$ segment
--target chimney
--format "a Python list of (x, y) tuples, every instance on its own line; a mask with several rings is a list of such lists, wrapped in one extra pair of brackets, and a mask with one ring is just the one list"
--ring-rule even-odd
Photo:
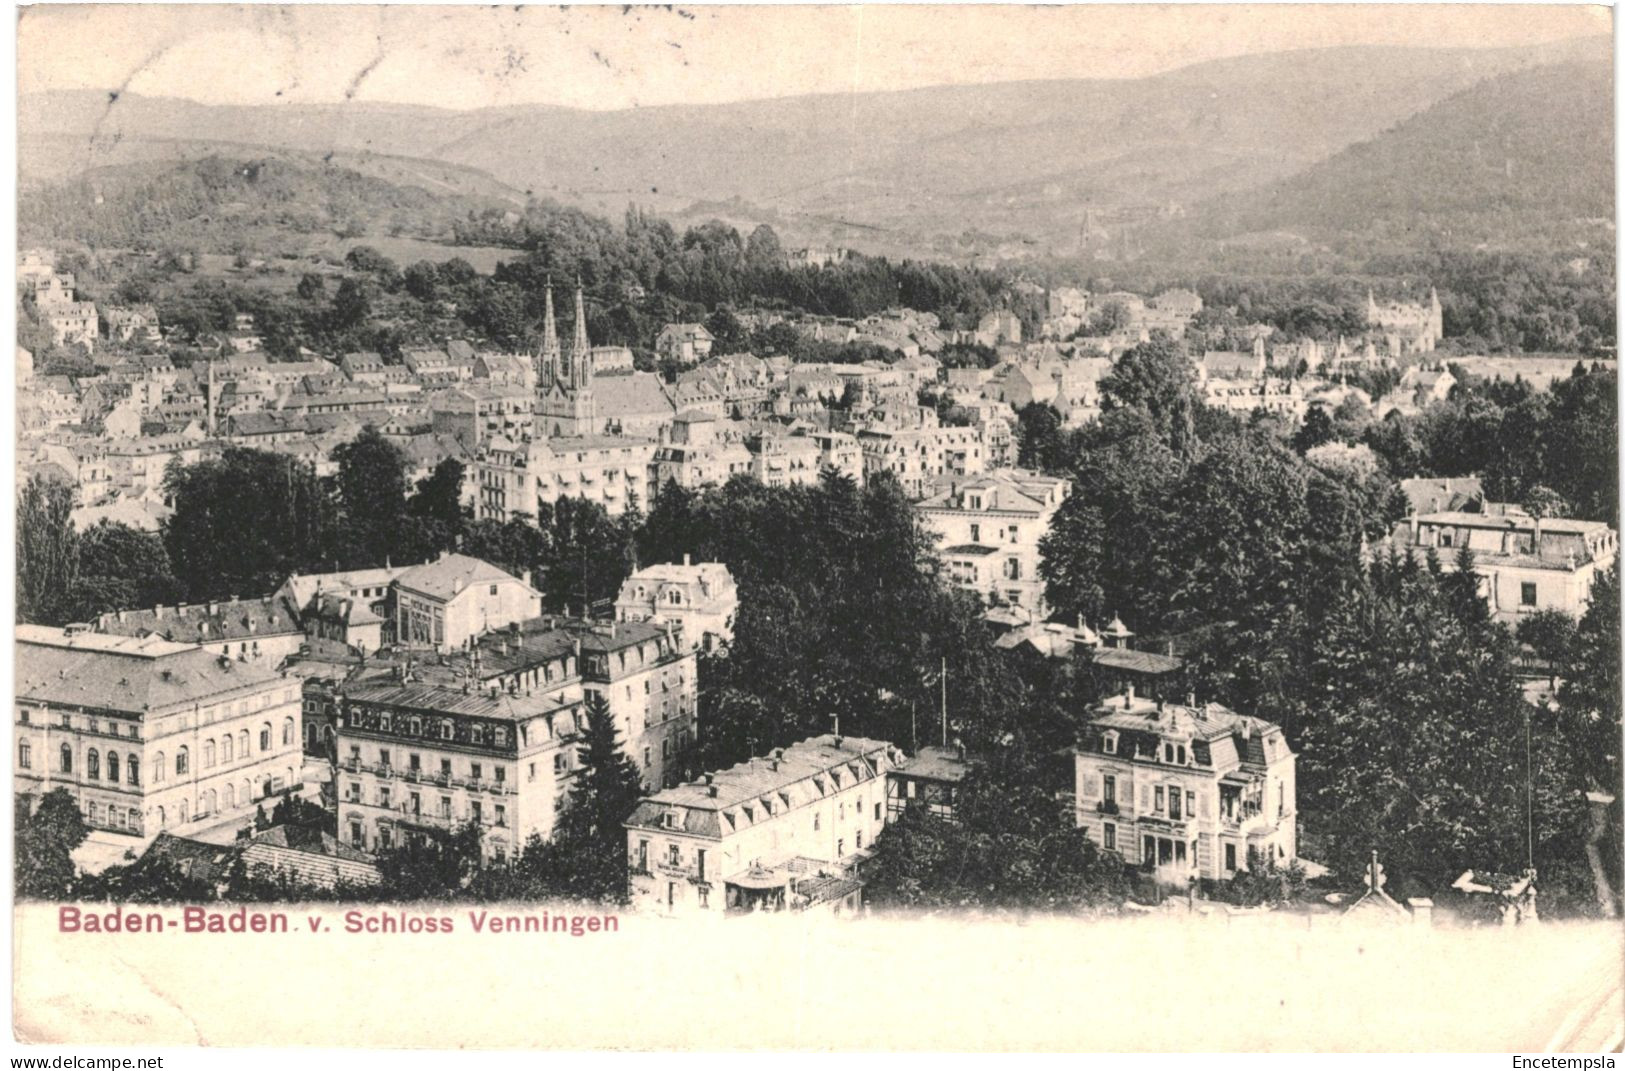
[(691, 564), (691, 556), (689, 553), (685, 552), (683, 556), (683, 565), (686, 567)]
[(1416, 898), (1409, 898), (1407, 902), (1411, 910), (1411, 920), (1414, 925), (1425, 928), (1432, 928), (1432, 917), (1433, 903), (1431, 899), (1423, 897)]
[(717, 798), (719, 794), (719, 789), (717, 785), (713, 784), (708, 784), (708, 796), (711, 798)]
[(1135, 698), (1135, 690), (1134, 686), (1131, 682), (1127, 687), (1126, 695), (1126, 699), (1130, 704)]
[(522, 582), (527, 586), (531, 586), (532, 574), (531, 570), (527, 568), (528, 569), (523, 570), (521, 576)]
[(1197, 704), (1196, 695), (1193, 691), (1187, 693), (1186, 702), (1187, 707), (1195, 708)]

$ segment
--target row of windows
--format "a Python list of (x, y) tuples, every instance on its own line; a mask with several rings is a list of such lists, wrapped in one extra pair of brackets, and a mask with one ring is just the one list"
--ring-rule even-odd
[[(106, 720), (105, 727), (100, 719), (92, 717), (86, 719), (82, 728), (86, 732), (117, 737), (126, 735), (131, 739), (139, 739), (139, 726), (135, 723), (120, 723), (111, 719)], [(31, 714), (27, 708), (20, 708), (19, 713), (19, 720), (22, 725), (32, 725)], [(60, 726), (65, 729), (73, 729), (72, 716), (65, 712), (60, 715)]]
[[(1189, 754), (1183, 744), (1163, 741), (1156, 755), (1165, 763), (1182, 766), (1188, 765), (1187, 758)], [(1114, 731), (1106, 731), (1102, 737), (1102, 752), (1108, 755), (1118, 754), (1119, 734)]]
[(134, 808), (124, 808), (110, 804), (104, 806), (92, 800), (87, 805), (87, 823), (94, 827), (105, 827), (117, 830), (125, 830), (138, 833), (142, 832), (142, 820), (140, 811)]
[[(411, 772), (423, 772), (421, 754), (408, 752), (406, 769)], [(388, 768), (393, 768), (393, 758), (391, 749), (381, 747), (378, 751), (378, 766)], [(470, 762), (468, 778), (475, 781), (484, 780), (484, 764), (479, 762)], [(454, 775), (452, 760), (448, 758), (440, 758), (439, 775), (450, 777)], [(507, 780), (507, 768), (499, 765), (492, 767), (492, 779), (499, 784)], [(363, 762), (360, 745), (350, 745), (349, 752), (350, 763), (357, 764)], [(559, 759), (563, 758), (562, 754), (555, 759), (556, 766)]]
[[(245, 729), (235, 739), (229, 734), (223, 735), (217, 743), (214, 739), (206, 740), (202, 747), (202, 768), (209, 769), (220, 763), (233, 761), (237, 758), (246, 758), (251, 756), (249, 731)], [(183, 744), (176, 752), (174, 762), (175, 776), (186, 776), (190, 771), (191, 749)], [(259, 748), (261, 755), (273, 750), (273, 731), (270, 723), (264, 723), (259, 730)], [(282, 746), (290, 747), (296, 744), (293, 718), (284, 719), (282, 730)], [(167, 762), (165, 753), (161, 751), (156, 754), (153, 779), (156, 783), (164, 781)]]
[[(105, 781), (116, 784), (120, 779), (120, 755), (110, 750), (106, 754), (104, 767), (101, 754), (93, 748), (86, 753), (86, 777), (92, 780), (103, 780), (103, 771), (105, 767)], [(128, 785), (140, 785), (140, 757), (132, 752), (124, 761), (124, 769)], [(63, 743), (59, 751), (59, 773), (72, 774), (74, 770), (74, 752), (69, 744)], [(18, 762), (21, 769), (33, 769), (32, 746), (26, 742), (19, 742)]]
[[(455, 736), (455, 724), (452, 719), (424, 719), (418, 716), (396, 717), (387, 712), (378, 712), (375, 725), (367, 723), (371, 720), (360, 716), (350, 718), (350, 725), (359, 728), (374, 728), (378, 731), (400, 733), (413, 736), (436, 735), (443, 740), (452, 740)], [(490, 744), (499, 747), (508, 746), (508, 727), (475, 722), (469, 726), (469, 742), (478, 745)], [(548, 667), (548, 680), (551, 681), (551, 667)]]
[[(507, 807), (497, 803), (488, 811), (482, 801), (471, 801), (467, 819), (476, 824), (488, 824), (496, 828), (507, 828)], [(351, 844), (359, 848), (366, 848), (365, 827), (362, 818), (352, 816), (349, 823)], [(442, 796), (439, 800), (438, 818), (447, 821), (454, 821), (459, 817), (455, 812), (451, 798)], [(403, 808), (403, 812), (417, 817), (423, 815), (422, 802), (418, 793), (411, 793)], [(380, 846), (386, 848), (392, 846), (388, 825), (380, 825)], [(379, 806), (392, 810), (387, 790), (383, 790)], [(361, 801), (349, 800), (353, 803)]]

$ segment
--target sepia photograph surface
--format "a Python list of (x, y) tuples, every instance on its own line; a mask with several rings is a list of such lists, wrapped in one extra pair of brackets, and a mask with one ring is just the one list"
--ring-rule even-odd
[(19, 1044), (601, 1050), (1617, 1053), (1625, 1043), (1613, 10), (1582, 5), (210, 6), (40, 4), (17, 9), (12, 1034)]

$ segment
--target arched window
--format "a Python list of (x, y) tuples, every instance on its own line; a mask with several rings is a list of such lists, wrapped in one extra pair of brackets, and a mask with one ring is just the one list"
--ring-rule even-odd
[(160, 805), (157, 809), (157, 815), (158, 825), (160, 829), (164, 828), (166, 823), (166, 815), (165, 808)]
[(132, 807), (128, 812), (128, 822), (127, 827), (131, 832), (142, 833), (143, 829), (140, 812)]
[(100, 779), (100, 760), (98, 751), (92, 747), (87, 753), (87, 759), (86, 766), (87, 776), (91, 779)]
[(236, 793), (234, 785), (228, 783), (224, 786), (223, 793), (224, 805), (226, 809), (233, 809), (236, 805)]
[(135, 786), (139, 786), (140, 782), (140, 757), (132, 753), (128, 758), (126, 766), (127, 770), (127, 778), (128, 784)]
[[(177, 776), (182, 776), (187, 774), (189, 770), (189, 749), (183, 745), (177, 752), (175, 763), (175, 772)], [(184, 814), (181, 821), (185, 821)]]
[(178, 809), (178, 821), (183, 824), (188, 821), (188, 803), (184, 798), (179, 802)]
[(73, 773), (73, 754), (70, 745), (63, 743), (60, 749), (60, 772), (65, 773)]
[(213, 768), (216, 763), (216, 746), (215, 741), (211, 739), (205, 742), (203, 746), (203, 768)]
[(204, 801), (206, 812), (211, 814), (216, 812), (217, 797), (215, 790), (209, 790), (206, 794)]
[(259, 745), (261, 753), (271, 750), (272, 742), (272, 731), (270, 723), (263, 723), (259, 735)]
[(244, 779), (241, 783), (241, 790), (238, 798), (240, 804), (245, 805), (253, 800), (251, 781)]
[(115, 829), (122, 829), (124, 826), (124, 814), (121, 809), (110, 804), (107, 809), (107, 821), (110, 826)]
[(249, 733), (247, 729), (243, 729), (239, 734), (238, 741), (238, 755), (242, 758), (247, 758), (251, 754)]
[(106, 755), (107, 769), (107, 780), (113, 783), (117, 784), (119, 780), (119, 758), (117, 753), (111, 751)]
[(283, 725), (283, 741), (284, 746), (290, 746), (294, 744), (294, 738), (295, 732), (293, 719), (286, 718)]
[(166, 757), (164, 752), (161, 751), (156, 754), (153, 777), (154, 782), (158, 783), (164, 780), (166, 768)]
[(99, 819), (99, 806), (95, 801), (91, 801), (87, 804), (88, 820), (89, 825), (96, 825)]
[(228, 763), (232, 761), (234, 748), (233, 739), (230, 734), (226, 734), (221, 741), (221, 761)]

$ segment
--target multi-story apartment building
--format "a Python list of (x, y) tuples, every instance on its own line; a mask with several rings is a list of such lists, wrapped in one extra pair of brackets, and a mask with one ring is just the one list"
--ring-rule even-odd
[(863, 454), (866, 479), (880, 473), (891, 474), (911, 497), (921, 497), (932, 479), (944, 475), (966, 476), (983, 472), (986, 466), (986, 450), (979, 427), (940, 426), (928, 423), (917, 427), (863, 427), (855, 434)]
[(407, 667), (395, 667), (397, 678), (344, 684), (338, 719), (336, 789), (340, 837), (345, 843), (365, 851), (386, 849), (414, 837), (449, 832), (471, 822), (480, 827), (486, 857), (501, 860), (517, 852), (531, 835), (552, 836), (557, 816), (567, 807), (577, 763), (574, 749), (584, 722), (574, 646), (559, 643), (527, 668), (532, 685), (420, 680)]
[(600, 503), (612, 517), (622, 514), (633, 500), (646, 508), (653, 495), (652, 465), (657, 445), (654, 440), (624, 436), (592, 436), (575, 438), (559, 437), (515, 441), (499, 437), (488, 442), (473, 464), (476, 514), (480, 519), (507, 520), (518, 516), (537, 517), (540, 503), (552, 504), (570, 496)]
[(855, 436), (849, 433), (833, 432), (815, 432), (806, 436), (818, 446), (820, 468), (833, 470), (846, 476), (859, 485), (863, 484), (865, 471), (863, 451)]
[(739, 603), (737, 587), (726, 565), (715, 562), (693, 564), (686, 554), (682, 564), (666, 563), (650, 566), (632, 574), (623, 584), (615, 604), (616, 618), (621, 621), (673, 622), (681, 628), (683, 642), (687, 649), (713, 651), (726, 647), (732, 640), (734, 622)]
[(294, 789), (302, 766), (300, 682), (202, 648), (159, 638), (118, 636), (26, 625), (17, 627), (16, 648), (14, 780), (18, 791), (35, 797), (62, 787), (75, 797), (90, 827), (143, 835), (185, 827), (200, 820), (251, 812), (256, 803)]
[(443, 553), (439, 559), (403, 571), (394, 581), (395, 638), (398, 643), (432, 647), (441, 651), (463, 647), (482, 633), (538, 616), (541, 612), (541, 595), (530, 584), (528, 575), (519, 579), (482, 560), (459, 554)]
[(70, 302), (44, 309), (46, 321), (51, 330), (54, 344), (60, 346), (80, 343), (93, 350), (99, 335), (99, 319), (96, 307), (92, 302)]
[(154, 637), (200, 646), (240, 661), (254, 661), (274, 670), (306, 642), (306, 635), (295, 608), (280, 600), (270, 596), (249, 600), (236, 599), (117, 611), (101, 615), (94, 624), (98, 633), (134, 637)]
[(901, 758), (892, 744), (825, 734), (655, 794), (641, 801), (628, 820), (629, 897), (637, 909), (673, 915), (705, 912), (722, 914), (828, 906), (838, 910), (856, 906), (862, 890), (854, 868), (885, 825), (887, 773)]
[(1618, 557), (1618, 533), (1602, 522), (1555, 518), (1536, 518), (1517, 510), (1492, 505), (1488, 513), (1444, 512), (1415, 515), (1396, 523), (1388, 544), (1419, 556), (1433, 551), (1446, 571), (1454, 570), (1461, 547), (1471, 550), (1482, 593), (1497, 619), (1514, 622), (1536, 611), (1555, 610), (1577, 617), (1585, 612), (1596, 577), (1614, 565)]
[(939, 536), (941, 556), (951, 584), (980, 593), (989, 603), (1004, 603), (1041, 610), (1044, 604), (1044, 583), (1039, 574), (1040, 544), (1068, 491), (1066, 481), (1014, 469), (951, 482), (948, 487), (920, 502), (916, 508), (924, 526)]
[(1250, 857), (1288, 861), (1296, 856), (1295, 756), (1278, 725), (1210, 703), (1180, 705), (1138, 696), (1131, 690), (1105, 701), (1088, 723), (1075, 750), (1076, 823), (1099, 845), (1152, 872), (1163, 883), (1184, 886), (1193, 878), (1225, 879), (1248, 867)]
[(109, 479), (113, 487), (125, 493), (153, 492), (160, 493), (169, 464), (176, 462), (185, 465), (195, 464), (202, 457), (202, 443), (199, 438), (180, 434), (167, 434), (155, 436), (133, 437), (119, 440), (109, 439), (105, 447)]
[(734, 424), (697, 412), (686, 412), (670, 425), (653, 457), (651, 472), (652, 483), (657, 489), (671, 482), (690, 490), (712, 485), (720, 486), (736, 475), (751, 472), (754, 458), (747, 448), (725, 432), (734, 428)]
[(628, 755), (640, 771), (646, 790), (673, 784), (686, 773), (690, 750), (696, 738), (698, 686), (697, 659), (693, 651), (686, 648), (674, 624), (630, 621), (588, 625), (571, 621), (565, 630), (579, 642), (583, 691), (588, 695), (601, 695), (621, 732)]
[(413, 566), (393, 565), (384, 567), (322, 574), (293, 574), (273, 593), (273, 598), (292, 608), (299, 617), (307, 635), (313, 638), (329, 639), (370, 651), (377, 651), (393, 633), (390, 600), (394, 580)]
[(820, 480), (821, 470), (820, 452), (816, 443), (806, 437), (777, 434), (759, 434), (752, 437), (748, 445), (751, 460), (750, 471), (763, 485), (772, 487), (815, 484)]
[(643, 774), (647, 789), (675, 780), (695, 736), (695, 655), (680, 649), (674, 631), (643, 623), (596, 626), (549, 617), (481, 635), (467, 651), (423, 660), (394, 658), (358, 668), (345, 681), (308, 681), (305, 696), (318, 710), (331, 700), (338, 710), (334, 749), (338, 762), (336, 792), (342, 839), (367, 851), (388, 847), (412, 831), (449, 830), (474, 820), (482, 826), (487, 854), (496, 858), (517, 850), (531, 834), (549, 838), (569, 799), (578, 763), (578, 733), (585, 728), (584, 697), (595, 694), (604, 698), (624, 751)]
[(431, 413), (431, 427), (434, 432), (453, 436), (471, 448), (499, 435), (511, 440), (524, 438), (532, 434), (534, 395), (529, 387), (519, 384), (473, 381), (427, 394), (424, 401)]

